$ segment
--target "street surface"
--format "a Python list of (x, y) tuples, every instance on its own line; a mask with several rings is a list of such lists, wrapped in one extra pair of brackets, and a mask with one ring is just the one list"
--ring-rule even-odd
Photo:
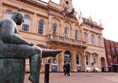
[[(64, 76), (63, 73), (50, 73), (50, 77), (49, 81), (50, 79), (49, 83), (118, 83), (118, 72), (116, 73), (71, 73), (71, 76)], [(28, 79), (29, 73), (26, 73), (25, 76), (25, 82), (23, 83), (31, 83)], [(44, 83), (44, 74), (41, 74), (40, 79), (40, 83)]]

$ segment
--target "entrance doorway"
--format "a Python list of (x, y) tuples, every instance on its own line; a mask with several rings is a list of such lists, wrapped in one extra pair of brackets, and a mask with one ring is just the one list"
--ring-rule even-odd
[(68, 62), (71, 63), (71, 55), (69, 51), (65, 51), (64, 56), (64, 62)]
[(64, 63), (67, 62), (70, 64), (70, 70), (72, 67), (71, 63), (72, 65), (71, 60), (71, 55), (69, 51), (65, 51), (64, 56)]
[(65, 51), (64, 56), (64, 62), (69, 62), (71, 65), (71, 55), (69, 51)]
[(103, 56), (101, 59), (101, 68), (102, 72), (104, 72), (106, 68), (105, 67), (105, 60)]

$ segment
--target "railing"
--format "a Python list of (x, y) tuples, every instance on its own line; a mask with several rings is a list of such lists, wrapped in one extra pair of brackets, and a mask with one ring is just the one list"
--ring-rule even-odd
[(51, 34), (50, 33), (47, 37), (47, 41), (53, 41), (60, 42), (68, 44), (76, 45), (81, 46), (87, 46), (87, 43), (84, 41), (74, 39), (70, 38), (68, 38), (64, 37)]

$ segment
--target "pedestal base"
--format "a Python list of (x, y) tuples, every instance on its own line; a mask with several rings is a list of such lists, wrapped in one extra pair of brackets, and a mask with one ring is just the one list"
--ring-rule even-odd
[(0, 59), (0, 83), (24, 83), (25, 68), (25, 59)]

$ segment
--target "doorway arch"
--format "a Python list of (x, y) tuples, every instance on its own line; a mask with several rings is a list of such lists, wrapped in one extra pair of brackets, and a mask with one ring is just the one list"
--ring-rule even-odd
[(64, 56), (64, 62), (66, 62), (66, 61), (70, 63), (71, 63), (71, 55), (70, 51), (66, 50), (68, 51), (65, 51)]
[(101, 57), (101, 68), (102, 72), (106, 71), (105, 60), (105, 58), (103, 57)]

